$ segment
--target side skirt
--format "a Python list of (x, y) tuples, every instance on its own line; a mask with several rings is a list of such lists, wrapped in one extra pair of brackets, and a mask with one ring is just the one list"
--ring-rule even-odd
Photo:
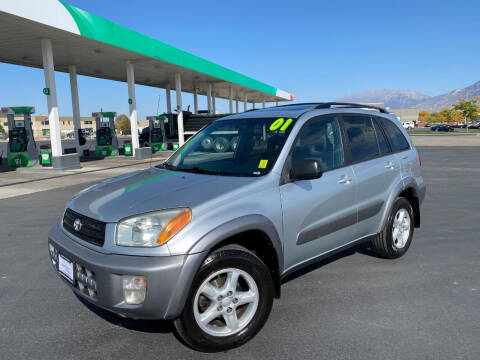
[(372, 234), (374, 235), (369, 235), (359, 239), (355, 240), (344, 245), (336, 248), (300, 263), (289, 268), (281, 275), (281, 281), (296, 272), (302, 269), (322, 260), (329, 257), (344, 251), (350, 248), (369, 241), (373, 240), (378, 234)]

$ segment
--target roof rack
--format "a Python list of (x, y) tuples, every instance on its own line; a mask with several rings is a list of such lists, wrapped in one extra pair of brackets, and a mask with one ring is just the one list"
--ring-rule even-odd
[(350, 103), (340, 102), (328, 102), (324, 103), (320, 103), (314, 107), (316, 108), (314, 109), (321, 109), (337, 107), (355, 108), (372, 109), (377, 110), (382, 113), (388, 114), (389, 112), (384, 108), (376, 106), (365, 104)]
[(357, 108), (370, 109), (376, 110), (382, 113), (389, 114), (389, 112), (384, 108), (366, 104), (351, 103), (343, 102), (325, 102), (323, 103), (303, 103), (283, 104), (278, 106), (278, 107), (301, 106), (311, 106), (310, 109), (325, 109), (337, 107), (353, 108)]

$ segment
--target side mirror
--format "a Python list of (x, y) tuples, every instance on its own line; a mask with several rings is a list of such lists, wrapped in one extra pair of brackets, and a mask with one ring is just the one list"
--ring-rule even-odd
[(290, 174), (290, 178), (293, 180), (306, 180), (317, 179), (321, 177), (323, 173), (322, 168), (320, 164), (317, 160), (309, 159), (301, 160), (294, 163), (291, 169)]

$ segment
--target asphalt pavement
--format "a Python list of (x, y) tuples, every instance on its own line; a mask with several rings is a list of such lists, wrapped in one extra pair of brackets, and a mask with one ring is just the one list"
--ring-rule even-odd
[(366, 246), (360, 246), (311, 267), (283, 285), (281, 299), (275, 301), (271, 316), (263, 330), (251, 341), (242, 347), (223, 354), (202, 354), (189, 349), (177, 337), (170, 322), (128, 320), (83, 304), (57, 276), (51, 266), (47, 248), (47, 233), (51, 226), (60, 219), (64, 206), (73, 195), (90, 184), (82, 184), (0, 200), (0, 359), (208, 359), (225, 357), (237, 359), (480, 359), (480, 204), (480, 147), (420, 147), (423, 158), (423, 173), (427, 186), (427, 196), (422, 208), (422, 227), (415, 231), (413, 243), (406, 255), (398, 260), (386, 260), (375, 257)]

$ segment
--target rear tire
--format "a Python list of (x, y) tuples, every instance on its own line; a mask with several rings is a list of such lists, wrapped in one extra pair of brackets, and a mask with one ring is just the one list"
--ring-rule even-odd
[(378, 256), (389, 259), (393, 259), (401, 257), (407, 252), (412, 240), (414, 229), (414, 220), (412, 207), (409, 201), (403, 197), (399, 197), (395, 201), (392, 208), (384, 228), (371, 243), (374, 251)]
[(265, 323), (270, 313), (272, 307), (274, 292), (273, 280), (267, 267), (255, 254), (238, 245), (230, 245), (212, 252), (203, 263), (194, 279), (184, 310), (178, 319), (174, 322), (176, 330), (183, 340), (192, 348), (200, 351), (213, 352), (223, 351), (240, 346), (255, 336)]

